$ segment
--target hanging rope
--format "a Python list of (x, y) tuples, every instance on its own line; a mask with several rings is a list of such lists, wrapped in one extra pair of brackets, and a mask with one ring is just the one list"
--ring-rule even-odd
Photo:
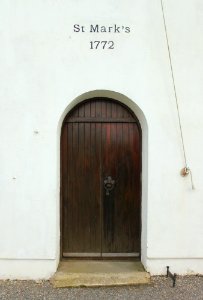
[(161, 1), (161, 5), (163, 18), (164, 25), (166, 38), (167, 44), (168, 54), (169, 56), (170, 66), (172, 78), (174, 93), (176, 102), (176, 106), (177, 110), (179, 127), (180, 131), (181, 141), (184, 159), (185, 167), (183, 168), (184, 174), (182, 173), (183, 176), (187, 176), (185, 175), (190, 174), (191, 183), (192, 189), (195, 189), (193, 181), (192, 173), (190, 169), (187, 164), (187, 161), (185, 148), (183, 134), (182, 126), (181, 121), (179, 106), (177, 93), (175, 81), (173, 68), (171, 54), (169, 43), (168, 34), (167, 29), (165, 16), (164, 11), (163, 0), (159, 0)]

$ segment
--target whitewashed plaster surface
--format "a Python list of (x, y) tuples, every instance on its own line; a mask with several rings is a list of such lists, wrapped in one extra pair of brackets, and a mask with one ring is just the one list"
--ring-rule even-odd
[[(184, 164), (173, 85), (160, 0), (97, 1), (89, 0), (30, 0), (0, 0), (0, 7), (0, 211), (0, 278), (49, 278), (55, 271), (59, 260), (60, 232), (59, 220), (60, 158), (59, 145), (61, 124), (66, 112), (81, 100), (92, 95), (111, 95), (129, 105), (139, 115), (143, 130), (143, 189), (142, 234), (142, 261), (146, 269), (153, 274), (165, 274), (165, 266), (169, 264), (175, 272), (184, 274), (189, 273), (203, 273), (203, 174), (202, 170), (203, 136), (203, 4), (202, 0), (164, 0), (163, 2), (180, 111), (188, 165), (192, 171), (195, 186), (195, 190), (191, 189), (190, 177), (182, 178), (179, 173)], [(91, 24), (127, 26), (131, 28), (131, 33), (105, 33), (73, 32), (73, 24), (80, 24), (88, 29)], [(90, 49), (90, 40), (114, 40), (115, 50)]]

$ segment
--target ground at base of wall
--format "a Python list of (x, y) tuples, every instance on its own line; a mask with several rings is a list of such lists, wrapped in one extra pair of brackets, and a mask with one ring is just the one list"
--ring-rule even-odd
[(159, 300), (169, 299), (178, 300), (203, 300), (203, 276), (178, 276), (175, 288), (172, 287), (172, 280), (163, 276), (154, 276), (152, 279), (152, 284), (143, 286), (130, 286), (110, 287), (88, 288), (58, 288), (60, 289), (53, 288), (49, 281), (41, 281), (37, 282), (31, 281), (0, 281), (0, 299), (3, 300), (36, 300), (41, 299), (45, 300), (76, 299), (86, 299), (90, 300), (107, 299), (129, 299), (150, 300), (154, 299)]

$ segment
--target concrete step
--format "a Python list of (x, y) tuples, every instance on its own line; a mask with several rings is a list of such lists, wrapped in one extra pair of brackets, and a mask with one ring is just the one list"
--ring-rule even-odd
[(67, 260), (61, 262), (57, 271), (54, 275), (50, 280), (54, 287), (58, 288), (61, 287), (75, 287), (84, 286), (88, 287), (103, 286), (132, 285), (150, 284), (150, 275), (144, 269), (141, 262), (135, 261), (105, 261), (83, 260)]

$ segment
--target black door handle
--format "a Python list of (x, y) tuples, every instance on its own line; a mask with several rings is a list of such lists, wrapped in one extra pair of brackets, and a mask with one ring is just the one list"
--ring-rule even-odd
[(115, 185), (115, 180), (113, 180), (111, 176), (107, 176), (104, 180), (104, 187), (106, 191), (106, 195), (109, 196), (111, 191), (112, 191)]

